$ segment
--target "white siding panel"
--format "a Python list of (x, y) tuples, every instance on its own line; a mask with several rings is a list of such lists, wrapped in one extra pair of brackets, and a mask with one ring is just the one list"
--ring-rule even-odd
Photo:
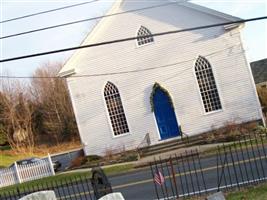
[[(136, 148), (144, 138), (146, 133), (150, 133), (152, 144), (161, 143), (154, 115), (151, 111), (150, 104), (150, 96), (153, 84), (157, 82), (168, 90), (173, 99), (177, 119), (184, 132), (190, 135), (198, 134), (210, 130), (213, 126), (220, 127), (230, 121), (243, 122), (260, 119), (261, 117), (255, 91), (245, 59), (238, 31), (234, 30), (225, 32), (222, 27), (156, 37), (154, 43), (138, 48), (135, 41), (131, 41), (81, 50), (72, 64), (75, 66), (76, 75), (91, 75), (93, 76), (79, 78), (75, 77), (68, 77), (68, 83), (76, 118), (86, 154), (104, 154), (108, 150), (120, 151), (124, 148), (129, 149)], [(223, 22), (223, 20), (216, 17), (201, 13), (182, 6), (168, 6), (160, 9), (150, 10), (107, 18), (100, 29), (95, 33), (94, 42), (98, 42), (134, 36), (141, 25), (145, 26), (153, 33), (179, 29), (208, 24)], [(194, 62), (199, 55), (206, 57), (212, 66), (223, 108), (222, 110), (211, 114), (205, 114), (194, 70)], [(103, 96), (103, 88), (108, 80), (114, 83), (119, 90), (129, 127), (130, 133), (118, 137), (114, 137), (110, 126)], [(126, 2), (124, 6), (130, 6)], [(117, 72), (121, 74), (112, 74)]]

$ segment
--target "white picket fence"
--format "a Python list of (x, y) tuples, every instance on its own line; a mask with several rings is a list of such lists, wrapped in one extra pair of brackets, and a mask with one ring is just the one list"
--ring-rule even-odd
[(49, 176), (55, 175), (55, 174), (52, 162), (50, 155), (47, 156), (49, 157), (45, 158), (44, 158), (40, 161), (34, 163), (23, 165), (19, 165), (15, 162), (14, 166), (13, 166), (9, 168), (0, 170), (0, 188), (3, 187), (15, 184), (29, 181), (38, 179)]

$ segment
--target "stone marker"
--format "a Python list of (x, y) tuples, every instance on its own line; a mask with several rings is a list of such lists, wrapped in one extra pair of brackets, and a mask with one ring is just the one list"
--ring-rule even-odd
[(48, 191), (41, 191), (33, 193), (23, 197), (20, 199), (18, 200), (56, 200), (56, 197), (54, 191), (50, 191), (52, 190)]
[(216, 193), (211, 195), (207, 197), (207, 200), (226, 200), (222, 192), (218, 192)]
[(115, 193), (111, 193), (104, 196), (99, 199), (100, 200), (125, 200), (121, 193), (117, 192)]
[(95, 194), (96, 199), (99, 199), (104, 196), (108, 194), (113, 192), (112, 189), (111, 185), (107, 177), (104, 172), (100, 167), (97, 167), (92, 169), (92, 175), (91, 182), (94, 192), (94, 196)]

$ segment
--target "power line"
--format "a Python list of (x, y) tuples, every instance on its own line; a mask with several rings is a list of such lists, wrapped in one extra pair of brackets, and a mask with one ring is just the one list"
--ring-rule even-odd
[[(176, 4), (180, 2), (170, 2), (172, 3), (167, 3), (159, 5), (152, 6), (135, 9), (125, 11), (111, 14), (107, 15), (105, 15), (89, 18), (76, 21), (69, 22), (67, 23), (50, 26), (37, 29), (35, 29), (23, 32), (12, 34), (0, 37), (0, 39), (5, 39), (19, 36), (29, 34), (46, 30), (57, 28), (65, 26), (67, 26), (79, 23), (90, 21), (99, 19), (104, 18), (115, 16), (132, 12), (140, 11), (150, 9), (161, 7), (173, 4)], [(183, 0), (182, 2), (184, 2)]]
[(105, 45), (129, 41), (138, 39), (146, 37), (153, 37), (179, 33), (184, 32), (202, 29), (205, 29), (215, 27), (228, 25), (233, 24), (238, 24), (246, 22), (255, 21), (266, 19), (267, 19), (267, 15), (262, 17), (252, 18), (243, 20), (239, 20), (232, 22), (227, 22), (214, 24), (201, 26), (189, 28), (178, 30), (163, 32), (152, 34), (147, 36), (143, 36), (131, 37), (120, 39), (102, 42), (91, 44), (80, 46), (73, 47), (61, 49), (50, 51), (26, 55), (10, 58), (0, 60), (0, 63), (23, 59), (40, 56), (58, 53), (69, 51), (71, 51), (79, 49), (88, 48)]
[(0, 21), (0, 25), (2, 23), (5, 23), (18, 20), (31, 17), (44, 14), (57, 11), (66, 9), (76, 7), (87, 4), (93, 3), (98, 1), (100, 0), (92, 0), (92, 1), (80, 3), (67, 6), (54, 9), (44, 11), (30, 14), (18, 17), (12, 18), (6, 20)]
[[(97, 74), (92, 74), (76, 75), (70, 76), (73, 78), (93, 77), (106, 76), (122, 74), (136, 73), (139, 72), (147, 71), (164, 68), (168, 68), (174, 66), (182, 64), (196, 60), (196, 58), (192, 58), (194, 59), (190, 59), (173, 63), (169, 64), (162, 65), (160, 66), (147, 68), (143, 69), (131, 70), (116, 72), (105, 73)], [(28, 78), (37, 79), (63, 79), (66, 77), (52, 76), (0, 76), (0, 78), (13, 79), (24, 79)], [(240, 46), (240, 44), (236, 45), (234, 45), (227, 48), (225, 48), (202, 56), (207, 57), (212, 56), (224, 51), (229, 50), (235, 47)], [(192, 68), (191, 66), (190, 68), (182, 70), (185, 71)]]

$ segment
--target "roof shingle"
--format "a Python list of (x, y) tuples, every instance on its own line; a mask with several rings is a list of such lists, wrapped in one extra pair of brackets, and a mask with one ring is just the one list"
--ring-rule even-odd
[(256, 61), (250, 63), (251, 68), (255, 83), (256, 84), (260, 83), (265, 82), (267, 81), (267, 58), (265, 59), (264, 59)]

